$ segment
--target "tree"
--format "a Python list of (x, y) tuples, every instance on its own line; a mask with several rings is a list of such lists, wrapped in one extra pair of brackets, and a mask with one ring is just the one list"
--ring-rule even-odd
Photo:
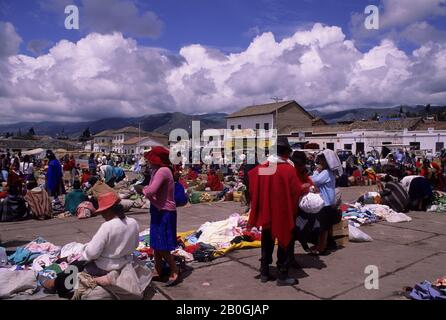
[(431, 105), (429, 104), (427, 104), (425, 108), (425, 112), (429, 114), (431, 111)]
[(402, 115), (404, 113), (403, 110), (403, 106), (400, 106), (400, 111), (398, 112)]
[(27, 135), (30, 136), (35, 136), (36, 134), (33, 127), (31, 128), (30, 128)]
[(86, 128), (79, 137), (79, 141), (81, 141), (81, 142), (89, 140), (91, 137), (91, 133), (89, 129), (90, 128)]

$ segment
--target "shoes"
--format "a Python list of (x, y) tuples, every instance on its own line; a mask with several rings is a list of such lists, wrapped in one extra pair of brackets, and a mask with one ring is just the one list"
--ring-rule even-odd
[(297, 284), (300, 282), (297, 279), (293, 278), (286, 276), (288, 277), (282, 278), (278, 278), (276, 282), (277, 286), (292, 286)]
[(267, 282), (276, 280), (276, 278), (270, 275), (260, 275), (260, 279), (261, 283), (265, 283)]
[(164, 287), (170, 287), (175, 286), (180, 282), (180, 278), (181, 272), (179, 271), (176, 278), (172, 280), (169, 279), (164, 285)]

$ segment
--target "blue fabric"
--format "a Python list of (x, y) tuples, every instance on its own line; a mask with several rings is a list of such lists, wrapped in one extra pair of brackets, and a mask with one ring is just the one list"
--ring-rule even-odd
[(111, 182), (110, 181), (114, 176), (114, 171), (113, 167), (109, 165), (105, 165), (105, 171), (104, 175), (105, 183)]
[(10, 256), (9, 256), (8, 260), (11, 264), (16, 265), (23, 265), (28, 264), (34, 262), (32, 261), (41, 255), (41, 253), (40, 252), (34, 253), (23, 247), (20, 247), (16, 249), (15, 253)]
[(335, 177), (332, 171), (328, 170), (324, 170), (321, 172), (315, 172), (311, 178), (315, 186), (319, 188), (322, 199), (324, 200), (325, 206), (331, 206), (335, 204), (335, 200), (336, 192), (335, 194), (336, 181)]
[(186, 205), (188, 202), (188, 198), (185, 192), (185, 190), (183, 186), (179, 182), (175, 182), (175, 189), (174, 194), (176, 205), (177, 207)]
[(114, 167), (113, 172), (114, 176), (115, 176), (117, 181), (119, 181), (125, 177), (125, 173), (123, 169), (120, 167)]
[(151, 205), (150, 208), (151, 219), (150, 228), (150, 247), (155, 250), (166, 251), (171, 251), (175, 249), (177, 245), (177, 215), (176, 211), (158, 210), (155, 206)]
[(61, 180), (63, 176), (62, 170), (62, 166), (58, 160), (51, 160), (48, 165), (48, 169), (46, 177), (47, 177), (47, 188), (51, 193), (55, 193), (58, 189), (60, 186)]
[(446, 300), (446, 295), (443, 291), (439, 290), (432, 286), (432, 284), (428, 281), (423, 281), (415, 286), (410, 294), (410, 297), (415, 300)]

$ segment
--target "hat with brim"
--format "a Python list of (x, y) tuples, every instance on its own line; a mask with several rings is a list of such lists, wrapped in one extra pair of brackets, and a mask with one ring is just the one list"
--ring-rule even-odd
[(98, 204), (98, 208), (95, 213), (102, 213), (121, 201), (121, 199), (113, 192), (108, 192), (106, 193), (101, 194), (97, 196)]

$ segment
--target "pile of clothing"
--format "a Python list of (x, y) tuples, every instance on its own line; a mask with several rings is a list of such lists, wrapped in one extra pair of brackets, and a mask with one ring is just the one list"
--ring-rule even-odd
[[(248, 216), (234, 213), (227, 219), (214, 222), (207, 222), (194, 231), (179, 233), (177, 237), (177, 248), (171, 253), (176, 257), (177, 261), (182, 261), (187, 263), (192, 261), (203, 262), (210, 261), (231, 251), (244, 248), (256, 248), (260, 247), (261, 231), (254, 228), (248, 231), (247, 226)], [(134, 254), (139, 259), (145, 261), (147, 266), (153, 266), (153, 251), (150, 247), (150, 230), (148, 229), (140, 233), (140, 243)]]
[(352, 205), (344, 205), (342, 212), (343, 218), (348, 220), (353, 221), (353, 225), (357, 227), (361, 225), (379, 222), (380, 220), (384, 220), (391, 223), (408, 222), (412, 220), (410, 217), (403, 213), (397, 212), (391, 209), (389, 206), (377, 204), (366, 204), (364, 205), (358, 202)]
[(429, 207), (428, 207), (427, 211), (430, 212), (445, 213), (446, 211), (446, 193), (444, 192), (438, 191), (434, 191), (434, 195), (431, 206)]
[(80, 258), (80, 253), (85, 245), (77, 243), (70, 243), (62, 247), (57, 246), (39, 237), (24, 246), (16, 248), (15, 252), (8, 256), (7, 263), (0, 266), (0, 298), (10, 298), (19, 293), (24, 292), (32, 294), (38, 291), (41, 287), (43, 281), (56, 278), (57, 274), (61, 273), (68, 268), (68, 264)]
[(408, 288), (412, 290), (410, 291), (409, 297), (414, 300), (446, 300), (446, 277), (438, 279), (433, 283), (426, 280), (418, 284), (416, 284), (414, 288)]

